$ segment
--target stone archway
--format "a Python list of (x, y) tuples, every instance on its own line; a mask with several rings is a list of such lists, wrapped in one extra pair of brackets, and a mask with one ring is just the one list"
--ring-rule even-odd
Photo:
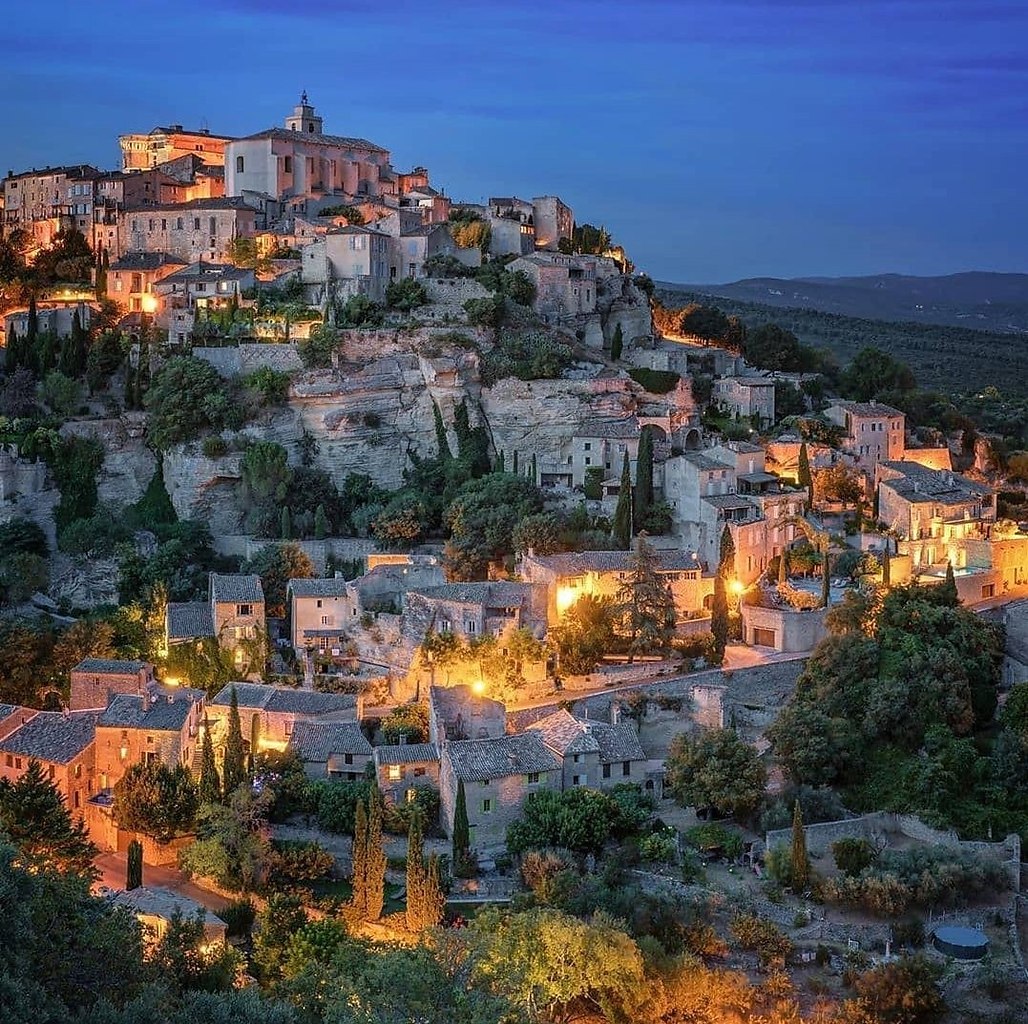
[(696, 428), (691, 428), (685, 433), (684, 444), (684, 450), (689, 451), (696, 451), (700, 449), (702, 444), (702, 436), (700, 431)]

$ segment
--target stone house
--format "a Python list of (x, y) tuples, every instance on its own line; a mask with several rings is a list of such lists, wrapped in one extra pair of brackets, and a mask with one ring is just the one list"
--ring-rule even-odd
[(238, 268), (230, 264), (212, 263), (201, 260), (181, 269), (177, 269), (157, 279), (153, 289), (167, 306), (203, 312), (226, 308), (234, 302), (238, 304), (246, 291), (256, 287), (256, 276), (252, 269)]
[(288, 741), (287, 749), (296, 753), (303, 763), (305, 772), (309, 778), (324, 778), (354, 781), (364, 777), (366, 767), (372, 759), (372, 747), (357, 722), (337, 722), (297, 720), (294, 725)]
[(413, 800), (415, 787), (429, 784), (438, 790), (440, 782), (440, 769), (439, 750), (435, 743), (411, 744), (403, 742), (373, 748), (373, 754), (377, 783), (387, 806)]
[(944, 567), (950, 561), (956, 570), (968, 566), (968, 550), (963, 541), (988, 537), (996, 518), (996, 501), (991, 487), (947, 470), (937, 471), (909, 461), (885, 461), (877, 466), (878, 517), (905, 543), (903, 552), (911, 555), (914, 568)]
[(503, 736), (506, 732), (506, 706), (501, 702), (484, 696), (465, 684), (453, 686), (431, 686), (429, 692), (429, 736), (431, 743), (440, 747), (448, 740), (483, 739)]
[(229, 683), (210, 701), (206, 710), (212, 731), (212, 740), (217, 748), (223, 748), (227, 733), (232, 689), (236, 691), (242, 733), (245, 747), (252, 753), (286, 750), (297, 722), (316, 721), (337, 723), (358, 722), (361, 713), (360, 699), (354, 695), (325, 693), (251, 682)]
[(629, 722), (618, 721), (614, 724), (578, 718), (562, 709), (528, 726), (526, 732), (537, 732), (546, 746), (561, 762), (560, 789), (565, 790), (581, 786), (608, 790), (619, 783), (633, 783), (643, 787), (646, 780), (647, 760), (634, 725)]
[(8, 173), (0, 185), (3, 196), (3, 234), (19, 228), (24, 230), (31, 240), (29, 250), (50, 245), (59, 231), (74, 228), (82, 232), (88, 239), (91, 235), (97, 181), (102, 173), (92, 165), (70, 165), (37, 169), (18, 174)]
[(72, 711), (107, 708), (112, 696), (119, 693), (141, 695), (154, 680), (154, 669), (151, 663), (139, 660), (125, 660), (86, 658), (81, 661), (71, 670), (69, 707)]
[(379, 302), (384, 301), (386, 287), (391, 279), (390, 272), (393, 243), (391, 236), (375, 227), (350, 225), (331, 229), (302, 248), (301, 278), (304, 284), (318, 287), (322, 298), (331, 294), (343, 299), (360, 294)]
[(375, 196), (383, 192), (383, 180), (390, 172), (390, 154), (387, 150), (366, 140), (325, 134), (322, 120), (303, 93), (300, 102), (284, 120), (284, 127), (268, 129), (230, 142), (225, 151), (226, 194), (239, 197), (245, 190), (285, 198), (323, 195), (358, 196)]
[(408, 210), (417, 213), (420, 221), (425, 225), (442, 224), (448, 220), (451, 206), (451, 200), (427, 183), (422, 185), (412, 186), (401, 192), (400, 201), (400, 210)]
[(405, 617), (415, 624), (421, 635), (430, 630), (439, 633), (453, 633), (471, 637), (491, 635), (499, 637), (511, 629), (528, 629), (540, 638), (546, 629), (545, 589), (528, 582), (486, 581), (466, 583), (450, 583), (425, 588), (413, 589), (407, 593)]
[(470, 846), (477, 850), (501, 847), (504, 843), (507, 827), (520, 817), (524, 803), (533, 794), (546, 789), (561, 789), (561, 764), (536, 731), (516, 735), (506, 735), (494, 738), (450, 741), (441, 746), (440, 791), (442, 825), (447, 835), (452, 836), (455, 805), (459, 783), (464, 784), (470, 832)]
[(535, 251), (534, 207), (532, 203), (515, 197), (493, 197), (488, 200), (487, 217), (490, 228), (489, 252), (495, 256), (508, 255), (526, 255)]
[(33, 759), (41, 765), (44, 776), (53, 783), (64, 799), (68, 809), (77, 815), (82, 814), (95, 789), (95, 728), (100, 713), (94, 710), (71, 712), (36, 712), (29, 709), (20, 709), (21, 715), (16, 711), (3, 720), (4, 728), (12, 719), (19, 724), (0, 739), (0, 777), (14, 783), (21, 777)]
[(256, 575), (237, 574), (231, 575), (211, 573), (209, 579), (209, 598), (208, 602), (167, 603), (165, 623), (165, 639), (167, 647), (175, 643), (190, 642), (216, 636), (223, 648), (232, 651), (235, 664), (240, 667), (247, 661), (244, 643), (256, 639), (265, 626), (265, 603), (260, 577)]
[(393, 240), (389, 272), (390, 280), (406, 277), (417, 278), (423, 277), (425, 261), (434, 256), (450, 256), (467, 265), (476, 266), (481, 262), (479, 250), (462, 248), (456, 244), (449, 227), (442, 223), (428, 223), (406, 230), (402, 230)]
[(218, 166), (223, 165), (226, 145), (233, 140), (231, 136), (215, 135), (206, 129), (188, 130), (178, 123), (168, 126), (159, 126), (146, 133), (129, 133), (119, 136), (119, 145), (122, 155), (122, 166), (125, 171), (143, 171), (161, 164), (186, 157), (196, 157), (206, 164)]
[(143, 206), (125, 209), (118, 217), (117, 252), (162, 252), (177, 257), (189, 264), (202, 260), (220, 262), (226, 260), (229, 243), (236, 239), (255, 236), (258, 225), (258, 213), (245, 199), (238, 197), (220, 197), (159, 206)]
[(759, 426), (771, 426), (775, 420), (774, 382), (767, 378), (756, 376), (734, 376), (719, 378), (713, 382), (712, 402), (725, 412), (739, 418), (750, 418)]
[(205, 944), (226, 941), (227, 925), (210, 910), (186, 896), (166, 888), (142, 886), (131, 890), (117, 892), (112, 898), (114, 904), (128, 909), (142, 925), (146, 942), (149, 948), (159, 943), (166, 933), (171, 922), (178, 916), (184, 919), (195, 920), (199, 914), (203, 920)]
[(356, 605), (351, 596), (351, 585), (341, 577), (320, 579), (292, 579), (287, 585), (291, 643), (298, 656), (310, 645), (324, 652), (339, 647), (349, 621), (357, 614)]
[(905, 415), (900, 411), (877, 401), (863, 402), (835, 400), (825, 410), (825, 416), (831, 422), (843, 428), (841, 449), (852, 457), (861, 470), (873, 480), (877, 463), (903, 460), (905, 448)]
[(116, 693), (96, 722), (95, 747), (95, 766), (99, 790), (111, 791), (131, 766), (137, 763), (159, 762), (173, 768), (180, 763), (190, 769), (199, 767), (204, 700), (203, 691), (182, 687), (163, 687), (151, 685), (140, 694)]
[(531, 279), (537, 291), (532, 308), (541, 315), (558, 317), (590, 314), (596, 312), (597, 286), (597, 261), (595, 257), (563, 255), (559, 253), (539, 252), (519, 257), (509, 264), (507, 269), (513, 272), (522, 271)]
[(184, 259), (162, 252), (127, 253), (110, 263), (107, 278), (108, 296), (131, 312), (156, 312), (157, 301), (154, 285), (186, 265)]
[[(546, 586), (547, 621), (551, 627), (584, 595), (617, 601), (619, 592), (631, 575), (632, 553), (625, 551), (602, 551), (568, 552), (542, 556), (530, 550), (520, 559), (519, 572), (525, 580)], [(680, 621), (702, 615), (713, 589), (713, 576), (708, 574), (697, 553), (677, 550), (655, 551), (658, 561), (658, 574), (667, 582)]]

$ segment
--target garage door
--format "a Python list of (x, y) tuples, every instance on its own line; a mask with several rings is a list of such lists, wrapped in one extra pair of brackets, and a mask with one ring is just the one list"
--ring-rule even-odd
[(763, 646), (775, 647), (776, 631), (771, 629), (754, 627), (753, 632), (753, 644)]

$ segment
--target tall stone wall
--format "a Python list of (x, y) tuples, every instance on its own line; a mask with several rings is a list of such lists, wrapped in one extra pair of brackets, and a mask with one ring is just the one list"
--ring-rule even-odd
[(224, 378), (248, 374), (258, 369), (266, 367), (281, 372), (295, 372), (304, 368), (296, 344), (291, 343), (247, 343), (236, 346), (212, 347), (193, 347), (192, 354), (197, 358), (209, 362)]
[(311, 559), (319, 573), (324, 573), (330, 556), (337, 561), (353, 561), (362, 560), (375, 549), (374, 541), (367, 538), (328, 538), (321, 540), (297, 540), (288, 542), (272, 539), (260, 539), (244, 534), (216, 534), (213, 539), (214, 549), (221, 555), (250, 559), (260, 550), (269, 545), (294, 544), (301, 548)]

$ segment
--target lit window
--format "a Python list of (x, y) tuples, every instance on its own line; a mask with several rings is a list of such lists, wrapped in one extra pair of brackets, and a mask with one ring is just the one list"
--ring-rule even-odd
[(390, 765), (388, 768), (388, 779), (391, 781), (398, 781), (402, 778), (401, 766), (397, 765)]

